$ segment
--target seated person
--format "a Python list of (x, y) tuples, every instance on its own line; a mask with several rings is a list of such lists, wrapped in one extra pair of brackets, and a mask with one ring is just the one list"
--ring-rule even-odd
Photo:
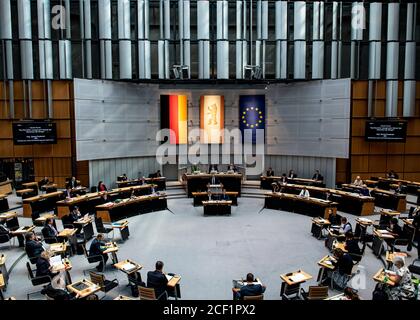
[(159, 178), (162, 177), (160, 170), (157, 170), (157, 171), (154, 176), (155, 178)]
[(52, 218), (47, 218), (45, 222), (45, 226), (42, 230), (42, 234), (46, 243), (49, 243), (62, 242), (67, 240), (64, 238), (58, 237), (59, 232), (57, 230), (54, 225), (54, 219)]
[(218, 172), (218, 168), (217, 164), (211, 164), (209, 167), (208, 174), (209, 172), (209, 174), (213, 172), (213, 171)]
[(98, 192), (102, 192), (107, 191), (107, 187), (106, 186), (103, 182), (104, 181), (99, 181), (98, 186), (97, 188)]
[(322, 175), (321, 175), (319, 170), (316, 170), (312, 178), (312, 180), (319, 181), (323, 181), (324, 179)]
[(38, 259), (36, 263), (36, 277), (39, 277), (48, 276), (52, 279), (59, 274), (59, 272), (53, 273), (52, 271), (52, 267), (49, 261), (50, 257), (47, 251), (43, 251)]
[(404, 234), (403, 230), (399, 224), (398, 223), (398, 219), (396, 218), (392, 218), (390, 221), (389, 227), (388, 229), (396, 239), (399, 239), (404, 238)]
[(362, 188), (360, 191), (360, 194), (363, 196), (370, 196), (370, 192), (365, 183), (364, 185), (363, 183)]
[(256, 282), (252, 273), (248, 273), (246, 277), (246, 284), (245, 284), (241, 287), (239, 291), (235, 290), (233, 291), (234, 293), (234, 299), (237, 300), (243, 300), (243, 297), (248, 296), (258, 296), (264, 293), (266, 289), (266, 287), (260, 284), (254, 282)]
[(42, 186), (50, 184), (49, 183), (49, 181), (48, 177), (44, 177), (43, 179), (38, 182), (38, 183), (39, 188), (43, 187)]
[(393, 263), (395, 272), (391, 273), (387, 272), (388, 278), (396, 284), (391, 287), (387, 286), (387, 291), (388, 295), (391, 300), (398, 300), (402, 298), (406, 298), (411, 299), (415, 298), (415, 287), (411, 279), (412, 278), (411, 273), (405, 265), (405, 261), (404, 257), (398, 256), (394, 256)]
[(285, 173), (283, 173), (278, 182), (281, 184), (287, 184), (287, 177)]
[(360, 261), (361, 259), (361, 250), (358, 244), (358, 242), (354, 237), (354, 236), (353, 232), (350, 231), (345, 234), (346, 239), (345, 246), (346, 249), (354, 261)]
[(346, 287), (344, 290), (344, 296), (346, 300), (360, 300), (360, 298), (356, 291), (349, 287)]
[(75, 177), (74, 176), (68, 181), (67, 186), (71, 188), (70, 189), (76, 188), (78, 185), (78, 183)]
[(357, 176), (353, 183), (353, 185), (358, 186), (363, 186), (364, 182), (363, 184), (363, 181), (360, 176)]
[(350, 223), (348, 221), (346, 217), (342, 217), (341, 219), (340, 234), (346, 234), (348, 232), (352, 232), (352, 227)]
[(387, 174), (387, 178), (392, 179), (398, 179), (399, 177), (399, 176), (394, 170), (390, 170)]
[(219, 195), (219, 200), (223, 200), (225, 201), (230, 200), (228, 195), (226, 194), (226, 190), (224, 189), (222, 189), (222, 194)]
[(72, 197), (72, 189), (69, 185), (66, 187), (65, 196), (67, 199), (71, 199)]
[(401, 194), (406, 194), (406, 186), (403, 185), (402, 182), (398, 182), (397, 188), (395, 190), (396, 193)]
[(287, 178), (292, 179), (297, 178), (297, 174), (293, 171), (295, 170), (290, 170), (288, 175)]
[(106, 263), (108, 259), (108, 254), (103, 252), (107, 249), (106, 248), (103, 234), (98, 234), (93, 240), (90, 246), (89, 253), (89, 257), (96, 257), (95, 261), (96, 260), (100, 262), (96, 268), (98, 271), (102, 271), (104, 268), (104, 262), (106, 265)]
[(11, 240), (14, 236), (15, 237), (17, 238), (19, 243), (19, 247), (24, 247), (24, 239), (23, 235), (19, 234), (16, 233), (10, 230), (4, 225), (5, 221), (1, 221), (3, 222), (0, 222), (0, 236), (3, 235), (7, 235)]
[(325, 284), (329, 284), (331, 280), (335, 286), (345, 289), (348, 280), (348, 276), (351, 275), (353, 266), (353, 261), (350, 255), (343, 252), (340, 248), (336, 248), (333, 253), (335, 261), (332, 262), (335, 268), (334, 270), (328, 270), (325, 275), (327, 275), (322, 282)]
[(330, 222), (332, 226), (337, 226), (341, 225), (341, 221), (342, 217), (341, 215), (338, 215), (336, 210), (330, 210), (329, 214), (328, 219)]
[(70, 216), (72, 223), (73, 223), (81, 218), (82, 218), (82, 216), (79, 210), (78, 206), (75, 206), (71, 212), (69, 216)]
[(128, 179), (127, 175), (126, 174), (125, 172), (121, 177), (121, 181), (127, 181)]
[(44, 250), (42, 243), (38, 240), (33, 232), (30, 232), (25, 235), (26, 244), (25, 245), (25, 250), (28, 256), (32, 263), (36, 263), (37, 258), (39, 257)]
[(280, 190), (280, 184), (278, 182), (273, 182), (271, 185), (273, 194), (275, 192), (279, 192)]
[(306, 187), (303, 187), (303, 188), (300, 193), (299, 195), (300, 197), (309, 198), (310, 196), (309, 192)]
[[(167, 300), (167, 295), (168, 293), (169, 294), (168, 290), (170, 290), (167, 285), (168, 283), (168, 279), (164, 273), (163, 274), (163, 269), (164, 263), (161, 261), (157, 261), (155, 265), (155, 271), (149, 271), (147, 274), (147, 287), (149, 288), (153, 288), (155, 291), (156, 298), (160, 300)], [(165, 294), (166, 291), (167, 294)]]
[(228, 165), (227, 170), (228, 171), (234, 172), (238, 172), (238, 171), (237, 167), (233, 164), (229, 164), (231, 165)]
[(269, 177), (274, 176), (274, 172), (271, 167), (269, 167), (266, 173), (266, 176)]

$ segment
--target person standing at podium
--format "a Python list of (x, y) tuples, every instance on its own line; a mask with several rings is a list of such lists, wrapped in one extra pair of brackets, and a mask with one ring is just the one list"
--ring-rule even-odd
[(211, 178), (211, 183), (209, 184), (214, 185), (219, 184), (219, 181), (214, 174), (213, 174)]

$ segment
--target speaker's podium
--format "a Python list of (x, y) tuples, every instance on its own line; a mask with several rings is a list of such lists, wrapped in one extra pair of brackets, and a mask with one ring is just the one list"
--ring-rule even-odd
[(213, 193), (217, 194), (221, 194), (223, 189), (223, 184), (209, 184), (208, 187), (208, 192), (213, 194)]

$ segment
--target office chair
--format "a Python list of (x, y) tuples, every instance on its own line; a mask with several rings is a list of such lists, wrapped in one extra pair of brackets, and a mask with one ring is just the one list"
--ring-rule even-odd
[[(51, 283), (51, 277), (49, 276), (45, 276), (35, 277), (34, 275), (34, 271), (36, 274), (36, 269), (34, 270), (32, 270), (29, 262), (27, 262), (26, 265), (28, 273), (28, 277), (31, 281), (31, 282), (34, 287), (42, 285)], [(41, 291), (40, 289), (39, 291), (31, 292), (27, 294), (27, 300), (29, 300), (30, 295), (38, 293), (42, 292)]]
[[(412, 274), (416, 274), (416, 275), (420, 276), (420, 259), (415, 259), (408, 267), (408, 268)], [(420, 278), (420, 277), (416, 277), (419, 278)]]
[(354, 265), (359, 264), (362, 259), (364, 255), (364, 254), (367, 244), (366, 242), (363, 242), (363, 245), (360, 252), (362, 253), (358, 254), (353, 254), (355, 253), (348, 254), (351, 256)]
[(9, 242), (9, 249), (11, 249), (12, 245), (11, 238), (9, 234), (4, 234), (0, 235), (0, 244)]
[(159, 300), (161, 297), (166, 296), (166, 299), (168, 296), (166, 291), (165, 291), (158, 297), (156, 297), (155, 289), (153, 288), (149, 288), (142, 286), (138, 286), (140, 300)]
[(244, 295), (243, 300), (254, 300), (252, 301), (259, 300), (264, 300), (264, 296), (262, 293), (261, 295), (251, 296), (245, 296)]
[[(108, 239), (113, 239), (114, 237), (114, 230), (113, 228), (109, 228), (105, 227), (104, 222), (103, 224), (102, 218), (98, 217), (95, 217), (95, 223), (98, 234), (99, 233), (105, 234)], [(108, 234), (111, 233), (112, 231), (112, 238), (109, 237)]]
[(327, 298), (328, 298), (328, 293), (329, 287), (327, 286), (310, 286), (308, 292), (306, 292), (302, 287), (301, 290), (301, 296), (302, 296), (304, 300), (323, 300)]
[(19, 226), (18, 218), (16, 217), (13, 218), (6, 221), (6, 226), (9, 230), (13, 231), (17, 231), (15, 230), (19, 229), (20, 225)]
[(101, 300), (106, 296), (107, 292), (108, 292), (117, 287), (118, 287), (119, 283), (117, 279), (109, 280), (107, 280), (103, 274), (100, 274), (96, 272), (91, 271), (89, 272), (91, 281), (99, 286), (101, 291), (105, 293)]
[[(105, 262), (103, 256), (101, 255), (90, 256), (88, 251), (87, 250), (85, 245), (82, 245), (83, 251), (86, 258), (89, 264), (98, 263), (102, 261), (102, 270), (99, 271), (101, 272), (103, 273), (105, 269)], [(96, 268), (90, 268), (92, 269), (87, 269), (83, 270), (83, 274), (86, 275), (87, 272), (96, 271), (98, 271)]]

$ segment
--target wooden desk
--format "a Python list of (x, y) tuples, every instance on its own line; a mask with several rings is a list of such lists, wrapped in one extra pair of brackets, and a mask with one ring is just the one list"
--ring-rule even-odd
[[(203, 206), (202, 202), (204, 201), (208, 201), (209, 199), (208, 192), (192, 192), (193, 201), (193, 205), (196, 206)], [(231, 202), (232, 200), (232, 205), (237, 206), (238, 204), (238, 199), (239, 193), (234, 191), (227, 191), (226, 194)], [(223, 194), (220, 192), (211, 192), (211, 196), (212, 200), (218, 200), (214, 198), (216, 198)]]
[(56, 202), (57, 208), (57, 215), (60, 219), (65, 216), (69, 215), (76, 205), (78, 206), (81, 214), (93, 214), (95, 211), (95, 207), (103, 203), (102, 196), (108, 193), (106, 192), (98, 192), (94, 193), (88, 193), (84, 195), (63, 200)]
[(3, 288), (4, 290), (6, 286), (4, 278), (2, 274), (0, 274), (0, 300), (4, 300), (3, 292)]
[(38, 192), (33, 189), (28, 189), (24, 188), (26, 189), (17, 190), (16, 193), (17, 196), (22, 198), (23, 199), (30, 198), (38, 195)]
[(190, 198), (192, 197), (192, 192), (199, 192), (207, 190), (207, 186), (211, 181), (213, 174), (217, 180), (221, 183), (226, 191), (233, 191), (238, 192), (238, 196), (242, 195), (241, 194), (241, 186), (243, 175), (240, 173), (218, 173), (214, 174), (201, 173), (197, 174), (184, 174), (182, 179), (186, 188), (187, 193)]
[[(74, 293), (78, 295), (78, 298), (85, 298), (90, 295), (100, 291), (100, 287), (92, 282), (86, 279), (83, 279), (67, 286), (67, 288), (69, 291)], [(80, 285), (86, 286), (87, 287), (79, 291), (77, 287), (77, 286)]]
[(106, 254), (110, 253), (111, 255), (112, 260), (113, 264), (119, 263), (118, 262), (118, 260), (117, 253), (119, 249), (119, 248), (115, 242), (110, 242), (106, 244), (106, 248), (108, 248), (102, 252), (105, 254)]
[(36, 182), (28, 182), (26, 183), (22, 183), (22, 187), (30, 189), (36, 190), (37, 193), (38, 191), (38, 183)]
[(120, 221), (112, 223), (112, 225), (111, 225), (113, 229), (118, 229), (120, 232), (122, 242), (123, 241), (127, 240), (130, 234), (129, 230), (128, 225), (129, 224), (127, 220), (123, 221)]
[(381, 214), (379, 223), (382, 225), (388, 225), (391, 219), (394, 218), (398, 218), (401, 213), (401, 212), (393, 210), (387, 209), (383, 209), (380, 211), (380, 215)]
[(8, 202), (7, 195), (3, 194), (0, 194), (0, 212), (8, 211), (9, 210), (9, 206)]
[(80, 195), (82, 195), (86, 194), (87, 187), (81, 186), (77, 186), (79, 187), (72, 188), (70, 191), (70, 193), (72, 196), (73, 197)]
[(19, 222), (17, 212), (11, 211), (7, 212), (5, 212), (1, 214), (0, 215), (0, 222), (5, 222), (7, 227), (10, 231), (14, 231), (18, 229), (19, 227)]
[(0, 194), (4, 194), (7, 195), (12, 194), (13, 190), (12, 189), (12, 181), (8, 180), (7, 181), (1, 182), (0, 183)]
[(379, 207), (391, 209), (396, 210), (400, 212), (405, 212), (407, 203), (405, 194), (399, 194), (392, 191), (378, 189), (376, 188), (374, 189), (370, 189), (371, 196), (375, 197), (375, 205)]
[(23, 226), (14, 231), (15, 234), (19, 234), (24, 235), (27, 233), (33, 232), (35, 228), (35, 226)]
[(35, 226), (41, 226), (41, 227), (45, 225), (46, 220), (50, 218), (53, 219), (54, 219), (54, 226), (56, 229), (56, 225), (55, 221), (56, 217), (54, 214), (45, 214), (35, 219), (33, 219)]
[(167, 209), (167, 202), (166, 195), (146, 195), (123, 200), (117, 203), (115, 202), (109, 202), (105, 204), (96, 206), (96, 215), (101, 218), (105, 222), (111, 222), (115, 221), (132, 216), (144, 213), (164, 210)]
[(392, 183), (393, 184), (398, 184), (398, 182), (399, 182), (403, 183), (401, 184), (407, 187), (407, 193), (415, 195), (418, 194), (417, 192), (420, 187), (420, 182), (411, 181), (407, 180), (400, 179), (396, 179), (380, 177), (378, 179), (378, 183), (380, 183), (382, 187), (386, 188), (384, 189), (389, 189)]
[(322, 236), (322, 230), (326, 228), (327, 226), (331, 225), (330, 220), (317, 217), (310, 220), (312, 220), (311, 231), (312, 235), (318, 239), (320, 239)]
[(382, 258), (382, 254), (384, 251), (384, 244), (383, 244), (385, 240), (392, 240), (395, 238), (389, 233), (384, 231), (380, 231), (376, 229), (373, 231), (372, 250), (376, 257), (381, 259), (385, 266), (385, 263)]
[(203, 201), (203, 207), (204, 215), (231, 215), (231, 209), (232, 201), (228, 200), (210, 200), (206, 201)]
[(305, 282), (313, 278), (312, 277), (312, 276), (304, 271), (300, 270), (298, 270), (298, 271), (280, 275), (282, 282), (281, 286), (280, 295), (286, 294), (286, 296), (289, 292), (293, 292), (290, 294), (294, 294), (299, 295), (300, 293), (300, 285)]
[(132, 274), (142, 269), (144, 267), (143, 266), (129, 259), (126, 259), (126, 260), (118, 262), (119, 263), (114, 264), (114, 267), (119, 270), (128, 275)]
[(53, 255), (64, 255), (67, 250), (67, 244), (65, 243), (54, 243), (49, 245), (49, 249), (48, 251)]
[(363, 239), (367, 233), (367, 228), (373, 225), (373, 221), (369, 219), (365, 218), (356, 218), (356, 225), (354, 235), (356, 238), (360, 238)]
[(43, 185), (41, 186), (41, 190), (46, 192), (47, 193), (56, 192), (58, 187), (58, 185), (54, 183), (48, 183), (50, 184)]
[(284, 193), (267, 193), (265, 200), (265, 208), (281, 210), (303, 214), (308, 215), (314, 217), (319, 217), (328, 218), (330, 210), (335, 212), (337, 209), (337, 203), (331, 201), (310, 197), (308, 198), (299, 196), (294, 194)]
[(68, 238), (72, 237), (76, 234), (77, 230), (78, 229), (74, 229), (66, 228), (67, 229), (63, 229), (61, 232), (60, 231), (58, 235), (59, 237)]
[(335, 258), (329, 255), (325, 256), (320, 260), (316, 263), (320, 266), (320, 271), (319, 269), (318, 275), (317, 282), (318, 280), (318, 285), (321, 285), (322, 281), (323, 281), (325, 272), (327, 270), (335, 270), (336, 267), (335, 267), (334, 263), (338, 262), (337, 261)]
[(394, 252), (386, 251), (386, 258), (385, 260), (388, 264), (388, 269), (392, 269), (391, 268), (393, 264), (393, 259), (397, 256), (406, 258), (408, 255), (407, 253), (403, 252)]
[(346, 253), (349, 251), (346, 249), (346, 245), (345, 242), (335, 242), (337, 243), (333, 244), (333, 250), (337, 249), (341, 249), (341, 250)]
[(35, 220), (41, 213), (53, 210), (56, 208), (56, 202), (64, 198), (64, 193), (60, 191), (56, 192), (44, 194), (29, 198), (23, 200), (23, 217), (31, 217)]
[[(287, 178), (287, 183), (294, 184), (296, 184), (308, 186), (314, 186), (322, 188), (326, 187), (325, 186), (324, 182), (311, 179), (299, 178), (295, 178), (291, 179)], [(281, 180), (282, 176), (271, 176), (269, 177), (265, 176), (261, 176), (260, 179), (260, 188), (263, 189), (272, 190), (272, 183), (276, 182)]]
[(68, 258), (64, 258), (63, 260), (62, 258), (61, 264), (56, 264), (52, 265), (52, 272), (57, 273), (55, 272), (65, 271), (69, 271), (72, 269), (72, 265), (69, 259)]
[[(376, 282), (383, 283), (389, 286), (394, 286), (395, 284), (394, 282), (387, 277), (386, 276), (385, 270), (382, 267), (373, 277), (373, 278)], [(386, 280), (385, 282), (385, 278), (387, 278)]]
[[(160, 177), (156, 178), (145, 178), (144, 181), (148, 184), (152, 184), (156, 185), (156, 190), (161, 191), (166, 190), (166, 177)], [(131, 179), (133, 180), (121, 181), (116, 181), (116, 185), (120, 188), (142, 185), (143, 181), (142, 182), (143, 179)]]

